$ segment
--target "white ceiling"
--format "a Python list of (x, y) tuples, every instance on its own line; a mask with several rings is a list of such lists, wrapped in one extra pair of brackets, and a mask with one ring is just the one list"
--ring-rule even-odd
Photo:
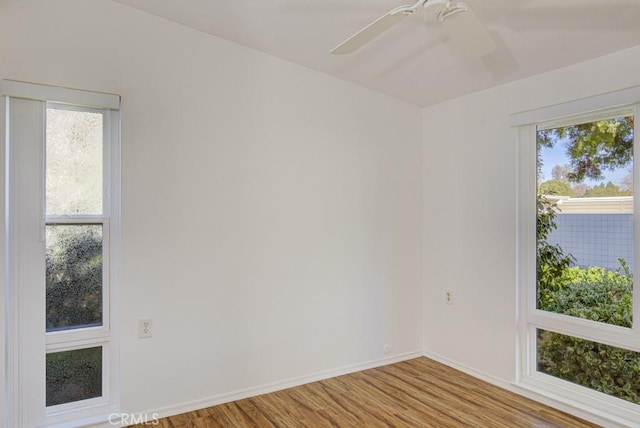
[(494, 52), (482, 58), (461, 58), (455, 55), (447, 35), (437, 22), (426, 26), (420, 10), (351, 55), (340, 56), (330, 55), (329, 50), (355, 32), (391, 9), (402, 4), (412, 4), (410, 0), (148, 0), (114, 0), (121, 3), (202, 31), (308, 67), (421, 106), (425, 106), (469, 93), (600, 56), (640, 44), (640, 0), (466, 0), (486, 27), (498, 47)]

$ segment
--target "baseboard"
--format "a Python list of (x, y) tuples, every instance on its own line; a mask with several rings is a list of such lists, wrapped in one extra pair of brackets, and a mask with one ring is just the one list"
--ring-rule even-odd
[(500, 378), (477, 370), (453, 360), (435, 353), (428, 352), (424, 352), (423, 356), (453, 368), (474, 377), (504, 389), (510, 389), (511, 383), (507, 382)]
[(424, 352), (423, 356), (436, 361), (491, 384), (559, 410), (604, 427), (613, 428), (622, 428), (635, 426), (625, 422), (616, 420), (615, 416), (609, 417), (595, 412), (583, 407), (578, 404), (573, 404), (568, 401), (551, 398), (531, 388), (526, 388), (470, 367), (435, 353), (428, 352)]
[[(150, 415), (149, 418), (163, 418), (247, 398), (256, 396), (310, 383), (334, 377), (369, 369), (399, 362), (423, 356), (423, 351), (415, 351), (406, 353), (399, 354), (383, 358), (346, 366), (288, 379), (259, 386), (188, 402), (170, 406), (142, 412), (136, 412), (136, 415)], [(92, 425), (92, 427), (113, 427), (113, 424), (103, 424), (101, 425)]]

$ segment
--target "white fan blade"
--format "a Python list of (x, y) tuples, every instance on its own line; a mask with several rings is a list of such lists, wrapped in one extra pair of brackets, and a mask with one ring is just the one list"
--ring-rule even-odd
[(365, 27), (338, 45), (330, 51), (333, 54), (339, 55), (352, 53), (408, 16), (416, 9), (411, 6), (402, 6), (387, 13)]
[(481, 57), (490, 53), (496, 49), (496, 46), (484, 27), (472, 10), (468, 9), (467, 11), (453, 14), (446, 17), (442, 23), (445, 29), (451, 36), (454, 49), (462, 55), (466, 57)]

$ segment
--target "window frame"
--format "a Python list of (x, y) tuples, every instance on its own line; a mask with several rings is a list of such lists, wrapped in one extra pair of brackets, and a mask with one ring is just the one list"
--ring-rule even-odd
[(100, 114), (103, 118), (102, 155), (102, 212), (98, 214), (47, 214), (45, 211), (44, 227), (51, 225), (100, 225), (102, 229), (102, 326), (72, 328), (54, 331), (45, 333), (47, 340), (47, 346), (66, 341), (77, 341), (85, 338), (90, 339), (100, 336), (106, 337), (110, 336), (110, 324), (111, 320), (110, 301), (110, 230), (109, 226), (111, 199), (110, 167), (111, 161), (110, 151), (111, 141), (111, 115), (108, 109), (101, 109), (56, 103), (52, 102), (45, 102), (45, 110), (52, 109)]
[[(537, 330), (541, 329), (630, 350), (640, 353), (640, 287), (636, 286), (633, 295), (633, 326), (629, 328), (544, 311), (537, 308), (536, 251), (537, 130), (565, 126), (630, 114), (634, 116), (634, 136), (640, 136), (640, 86), (512, 115), (510, 124), (517, 127), (518, 178), (517, 195), (517, 291), (518, 309), (516, 385), (581, 410), (614, 421), (626, 423), (640, 419), (640, 405), (629, 402), (537, 371)], [(640, 225), (637, 220), (640, 216), (640, 197), (634, 195), (634, 260), (636, 267), (640, 258)], [(636, 164), (640, 158), (640, 144), (636, 138), (634, 148), (633, 183), (640, 183), (640, 164)]]
[[(14, 81), (2, 80), (0, 84), (0, 94), (5, 97), (5, 110), (7, 128), (5, 144), (6, 163), (5, 209), (8, 214), (5, 219), (6, 241), (6, 252), (3, 263), (8, 272), (7, 279), (6, 369), (7, 389), (6, 422), (11, 426), (39, 425), (54, 426), (67, 426), (71, 423), (80, 425), (107, 421), (110, 414), (119, 412), (119, 326), (117, 322), (117, 305), (119, 298), (120, 266), (120, 97), (116, 95)], [(18, 272), (21, 263), (18, 249), (19, 225), (22, 221), (17, 194), (19, 190), (13, 181), (20, 183), (19, 168), (13, 154), (11, 104), (13, 100), (34, 101), (33, 111), (40, 109), (41, 117), (29, 137), (33, 140), (41, 140), (40, 154), (29, 160), (38, 164), (30, 167), (30, 171), (38, 171), (37, 177), (29, 178), (30, 186), (42, 195), (39, 214), (31, 215), (29, 223), (38, 226), (40, 238), (43, 248), (38, 257), (43, 255), (47, 224), (97, 224), (102, 226), (103, 281), (102, 286), (102, 325), (46, 332), (45, 325), (41, 327), (41, 337), (34, 346), (24, 346), (23, 328), (19, 322), (25, 307)], [(45, 156), (46, 114), (47, 108), (99, 113), (103, 115), (103, 154), (102, 213), (95, 215), (46, 215), (45, 186)], [(87, 348), (94, 346), (102, 346), (102, 396), (47, 407), (44, 401), (45, 378), (39, 379), (44, 369), (44, 360), (47, 353)], [(36, 379), (29, 371), (29, 364), (37, 363), (39, 357), (41, 362)], [(30, 350), (36, 350), (40, 356), (28, 357)], [(39, 330), (37, 326), (28, 328), (31, 333)], [(35, 397), (29, 395), (36, 391)], [(40, 323), (40, 314), (36, 323)], [(31, 152), (37, 154), (37, 149)]]

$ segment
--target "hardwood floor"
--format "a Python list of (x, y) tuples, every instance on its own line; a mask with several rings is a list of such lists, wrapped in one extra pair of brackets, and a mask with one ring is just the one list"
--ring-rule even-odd
[(412, 360), (329, 379), (183, 414), (160, 420), (156, 426), (166, 428), (243, 427), (436, 427), (493, 427), (497, 428), (534, 427), (567, 427), (576, 428), (597, 426), (489, 384), (429, 359), (418, 358)]

